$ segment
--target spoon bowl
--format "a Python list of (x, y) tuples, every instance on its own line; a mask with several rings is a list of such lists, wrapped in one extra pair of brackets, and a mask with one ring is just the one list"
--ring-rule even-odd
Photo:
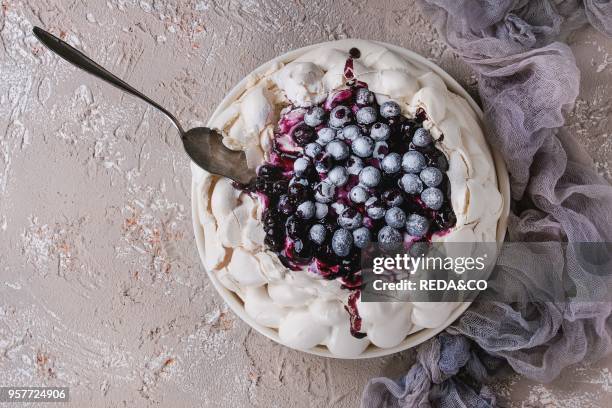
[[(222, 142), (223, 137), (220, 133), (212, 129), (205, 127), (199, 127), (188, 130), (182, 134), (182, 140), (185, 150), (191, 159), (201, 167), (211, 173), (228, 177), (234, 181), (241, 184), (248, 184), (254, 176), (254, 172), (248, 168), (245, 153), (241, 151), (230, 150)], [(206, 167), (199, 164), (204, 163)]]

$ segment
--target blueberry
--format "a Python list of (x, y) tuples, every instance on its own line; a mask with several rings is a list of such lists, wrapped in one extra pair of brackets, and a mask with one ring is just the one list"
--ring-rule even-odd
[(406, 224), (406, 229), (408, 233), (412, 236), (416, 237), (420, 237), (424, 236), (427, 232), (430, 225), (430, 221), (425, 217), (418, 214), (410, 214), (407, 219)]
[(404, 174), (401, 178), (398, 183), (399, 187), (403, 189), (406, 193), (415, 195), (420, 193), (423, 189), (423, 184), (419, 177), (414, 174), (407, 173), (409, 174)]
[(329, 207), (327, 206), (329, 205), (317, 202), (315, 204), (315, 216), (317, 219), (321, 219), (328, 215)]
[(380, 182), (381, 178), (381, 174), (379, 170), (372, 166), (368, 166), (363, 169), (359, 174), (359, 183), (367, 187), (373, 187), (377, 186)]
[(316, 143), (310, 143), (304, 147), (304, 154), (309, 157), (314, 159), (316, 157), (322, 152), (322, 147), (320, 144)]
[(349, 208), (342, 202), (339, 201), (332, 204), (331, 205), (332, 209), (334, 210), (336, 214), (342, 214), (343, 211), (347, 208)]
[(301, 158), (296, 159), (293, 165), (293, 169), (296, 175), (300, 177), (304, 176), (310, 164), (310, 162), (307, 158), (303, 157), (299, 157)]
[(299, 204), (296, 211), (296, 215), (303, 219), (308, 219), (312, 218), (315, 214), (315, 206), (314, 202), (310, 201), (306, 201), (300, 204)]
[(365, 158), (371, 156), (374, 149), (374, 141), (369, 137), (365, 136), (361, 136), (354, 140), (351, 146), (352, 150), (354, 154), (360, 157)]
[(349, 155), (349, 149), (347, 145), (343, 142), (339, 140), (333, 140), (327, 144), (326, 148), (326, 152), (330, 154), (335, 160), (342, 160), (346, 159)]
[(318, 129), (316, 142), (319, 144), (323, 146), (327, 144), (331, 141), (336, 138), (336, 132), (335, 130), (328, 127), (324, 127), (319, 130)]
[(302, 260), (306, 260), (312, 258), (313, 249), (309, 242), (305, 241), (300, 238), (294, 240), (293, 251), (293, 255), (297, 258)]
[(359, 109), (356, 113), (356, 119), (359, 124), (367, 125), (371, 124), (375, 122), (377, 118), (377, 113), (374, 108), (370, 106), (366, 106)]
[(317, 244), (321, 245), (325, 240), (327, 232), (326, 228), (323, 225), (319, 224), (315, 224), (310, 228), (309, 233), (309, 239)]
[(372, 104), (374, 100), (374, 96), (373, 93), (366, 88), (360, 88), (356, 90), (355, 97), (355, 101), (358, 106), (364, 106)]
[(338, 129), (342, 127), (351, 121), (351, 111), (347, 106), (339, 105), (333, 109), (330, 113), (328, 122), (330, 127)]
[(424, 190), (421, 194), (421, 199), (426, 206), (434, 210), (438, 210), (442, 207), (444, 198), (441, 190), (437, 188), (433, 187), (429, 187)]
[(391, 131), (389, 126), (385, 123), (377, 122), (372, 127), (370, 133), (370, 137), (376, 141), (383, 141), (387, 140), (390, 136)]
[(355, 186), (350, 190), (349, 194), (349, 198), (355, 203), (364, 203), (368, 200), (369, 196), (369, 195), (366, 189), (360, 186)]
[(332, 248), (334, 252), (337, 256), (343, 257), (347, 256), (350, 252), (353, 244), (353, 237), (350, 231), (343, 229), (339, 229), (334, 232), (332, 239)]
[(438, 169), (434, 167), (427, 167), (421, 171), (420, 175), (420, 179), (429, 187), (435, 187), (439, 185), (443, 180), (443, 176), (442, 172)]
[(353, 231), (353, 237), (354, 245), (359, 248), (363, 248), (368, 245), (368, 244), (371, 240), (371, 234), (369, 229), (365, 227), (361, 227), (356, 229)]
[(433, 139), (429, 131), (423, 128), (418, 128), (415, 132), (412, 141), (413, 144), (418, 147), (425, 147), (429, 145), (433, 142)]
[(326, 173), (332, 168), (333, 164), (333, 160), (332, 156), (328, 154), (325, 154), (317, 159), (316, 158), (315, 165), (315, 170), (320, 173)]
[(380, 219), (384, 217), (386, 211), (382, 203), (378, 198), (374, 197), (370, 197), (365, 203), (366, 211), (369, 217), (375, 220)]
[(288, 182), (285, 180), (278, 180), (273, 183), (271, 190), (271, 194), (277, 196), (282, 194), (287, 191), (288, 187)]
[(382, 244), (390, 244), (399, 243), (403, 241), (402, 234), (396, 229), (390, 226), (385, 226), (379, 230), (378, 235), (378, 242)]
[(314, 141), (316, 137), (314, 130), (310, 127), (306, 125), (302, 124), (297, 127), (293, 132), (292, 137), (293, 139), (298, 145), (303, 146)]
[(359, 127), (355, 125), (348, 125), (337, 132), (337, 134), (338, 138), (352, 141), (362, 135), (361, 131)]
[(325, 116), (325, 110), (321, 107), (313, 107), (308, 110), (304, 116), (304, 122), (309, 126), (314, 127), (318, 126), (324, 122)]
[(331, 183), (327, 181), (322, 181), (315, 186), (315, 198), (317, 202), (324, 203), (328, 203), (332, 201), (335, 195), (335, 186)]
[(337, 186), (341, 186), (345, 185), (348, 181), (348, 174), (346, 168), (342, 166), (337, 166), (328, 172), (328, 180), (332, 183)]
[(347, 170), (350, 175), (358, 175), (364, 167), (364, 164), (362, 159), (357, 156), (353, 155), (351, 155), (348, 160), (347, 163)]
[(302, 237), (305, 233), (305, 222), (294, 215), (293, 216), (288, 217), (285, 223), (285, 229), (286, 235), (293, 239), (297, 239)]
[(337, 222), (341, 227), (349, 230), (353, 230), (361, 226), (363, 221), (363, 216), (358, 211), (350, 207), (343, 210), (339, 216)]
[(291, 199), (286, 195), (282, 195), (279, 200), (277, 205), (277, 209), (282, 213), (286, 215), (290, 215), (291, 214), (295, 211), (295, 207), (293, 204)]
[(385, 101), (380, 107), (380, 114), (385, 118), (391, 118), (400, 115), (401, 111), (400, 107), (396, 102), (390, 101)]
[(417, 151), (408, 151), (403, 155), (402, 160), (402, 167), (405, 172), (410, 173), (418, 173), (423, 170), (426, 166), (426, 160), (423, 154)]
[(401, 192), (397, 189), (392, 189), (384, 192), (381, 198), (383, 203), (384, 203), (389, 207), (395, 207), (399, 206), (404, 202), (404, 198)]
[(387, 155), (389, 151), (389, 147), (387, 143), (383, 141), (380, 141), (375, 143), (372, 155), (372, 157), (379, 160), (383, 158)]
[(308, 180), (305, 178), (297, 176), (295, 176), (291, 178), (288, 185), (289, 187), (293, 186), (297, 184), (304, 186), (308, 186), (309, 184)]
[(279, 179), (282, 175), (282, 171), (281, 168), (272, 166), (272, 165), (265, 164), (261, 166), (260, 166), (256, 174), (266, 180), (275, 180)]
[(397, 207), (392, 207), (386, 211), (385, 216), (385, 222), (390, 226), (397, 229), (403, 228), (406, 222), (406, 214), (401, 208)]
[[(300, 182), (296, 182), (288, 186), (287, 192), (288, 196), (292, 199), (293, 202), (300, 202), (308, 200), (310, 198), (311, 194), (310, 188), (307, 184), (305, 185)], [(305, 179), (300, 179), (303, 180)]]
[(397, 153), (393, 152), (384, 157), (381, 162), (381, 167), (384, 172), (390, 174), (396, 173), (400, 170), (401, 166), (401, 156)]

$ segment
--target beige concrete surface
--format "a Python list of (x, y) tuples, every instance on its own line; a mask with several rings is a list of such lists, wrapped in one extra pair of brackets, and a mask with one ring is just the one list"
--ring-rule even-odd
[[(476, 81), (467, 68), (441, 41), (413, 1), (278, 1), (2, 0), (0, 18), (0, 385), (69, 386), (74, 406), (272, 407), (355, 407), (366, 379), (379, 375), (399, 375), (410, 365), (412, 351), (368, 361), (342, 361), (315, 357), (284, 348), (253, 332), (226, 308), (206, 278), (197, 255), (191, 226), (189, 162), (172, 126), (151, 108), (68, 65), (42, 48), (31, 34), (32, 25), (40, 25), (80, 48), (109, 69), (175, 112), (186, 127), (203, 123), (226, 92), (249, 71), (274, 56), (304, 45), (345, 37), (382, 40), (412, 49), (435, 61), (473, 92)], [(611, 180), (612, 41), (589, 29), (570, 39), (584, 78), (580, 98), (570, 117), (572, 131), (593, 152), (598, 170)], [(507, 407), (612, 407), (612, 357), (596, 365), (569, 369), (553, 384), (543, 385), (512, 377), (495, 385)]]

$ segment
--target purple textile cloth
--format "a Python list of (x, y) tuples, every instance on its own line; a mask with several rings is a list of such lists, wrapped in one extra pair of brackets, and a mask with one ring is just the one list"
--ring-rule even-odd
[[(564, 129), (564, 112), (573, 105), (578, 94), (580, 74), (570, 48), (561, 42), (570, 32), (587, 23), (612, 36), (612, 0), (421, 0), (423, 8), (447, 42), (479, 75), (479, 91), (483, 106), (489, 142), (497, 148), (505, 159), (510, 174), (513, 203), (506, 240), (512, 241), (612, 242), (612, 186), (596, 173), (591, 159)], [(403, 378), (397, 381), (387, 378), (374, 378), (367, 384), (362, 397), (362, 407), (494, 407), (497, 400), (485, 383), (507, 363), (515, 371), (537, 381), (552, 381), (565, 367), (578, 362), (596, 360), (612, 350), (612, 304), (571, 298), (564, 302), (543, 302), (533, 293), (539, 278), (530, 274), (531, 267), (541, 254), (520, 253), (506, 255), (496, 267), (495, 273), (513, 272), (519, 278), (508, 282), (506, 291), (516, 293), (524, 302), (507, 303), (497, 302), (494, 293), (486, 292), (445, 332), (420, 346), (417, 351), (417, 361)], [(568, 280), (578, 285), (593, 278), (573, 253), (569, 251), (545, 254), (564, 268)], [(599, 277), (609, 283), (610, 276)]]

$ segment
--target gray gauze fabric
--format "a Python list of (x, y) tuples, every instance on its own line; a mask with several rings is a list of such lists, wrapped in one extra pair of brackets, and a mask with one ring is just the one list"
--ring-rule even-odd
[[(447, 42), (479, 75), (479, 91), (483, 107), (489, 142), (503, 155), (510, 174), (513, 203), (506, 240), (514, 241), (612, 242), (612, 186), (596, 173), (591, 159), (564, 129), (564, 112), (573, 105), (578, 94), (580, 74), (570, 48), (561, 42), (571, 31), (587, 23), (608, 35), (612, 35), (612, 2), (604, 0), (422, 0), (423, 7)], [(495, 290), (486, 292), (445, 332), (420, 346), (417, 351), (417, 361), (398, 382), (388, 378), (373, 378), (367, 385), (362, 396), (362, 407), (487, 407), (496, 405), (495, 396), (484, 383), (507, 362), (513, 370), (534, 380), (545, 382), (552, 380), (564, 367), (578, 362), (598, 359), (612, 349), (612, 304), (608, 302), (589, 302), (582, 298), (570, 298), (563, 302), (543, 301), (539, 289), (547, 284), (531, 273), (544, 256), (562, 269), (566, 279), (578, 286), (586, 282), (598, 284), (574, 251), (541, 254), (525, 252), (505, 254), (493, 273), (513, 275), (504, 289), (506, 299), (511, 292), (521, 302), (505, 303), (496, 301)], [(610, 276), (602, 276), (600, 283), (610, 284)]]

